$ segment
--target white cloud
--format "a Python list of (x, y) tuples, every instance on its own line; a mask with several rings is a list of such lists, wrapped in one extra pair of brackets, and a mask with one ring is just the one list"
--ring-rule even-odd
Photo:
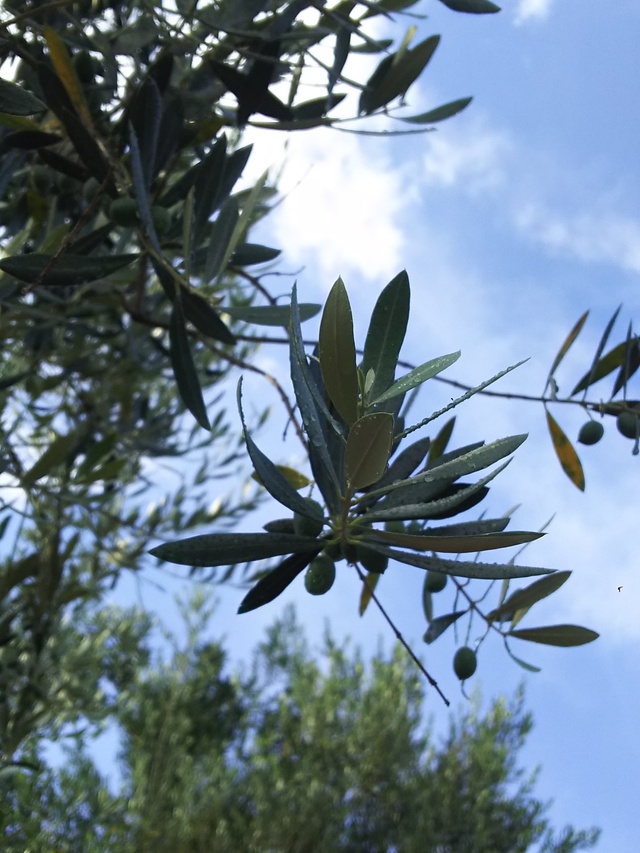
[[(278, 186), (284, 198), (269, 218), (270, 232), (284, 252), (287, 261), (313, 268), (330, 283), (339, 275), (359, 274), (365, 279), (379, 281), (394, 275), (401, 266), (406, 241), (400, 218), (413, 198), (412, 183), (405, 164), (396, 165), (390, 158), (386, 141), (367, 138), (366, 146), (358, 136), (319, 131), (290, 138)], [(279, 157), (272, 151), (272, 162)]]
[(498, 186), (504, 181), (504, 160), (511, 146), (506, 134), (497, 131), (487, 130), (475, 123), (462, 132), (447, 128), (447, 133), (431, 134), (424, 160), (424, 178), (427, 185), (438, 186), (446, 186), (463, 185), (465, 190), (474, 193)]
[(548, 18), (552, 0), (520, 0), (515, 13), (515, 24), (521, 24), (529, 20), (535, 19), (542, 20)]
[(631, 272), (640, 272), (640, 221), (623, 215), (606, 212), (591, 212), (568, 216), (555, 214), (536, 204), (529, 203), (516, 212), (515, 221), (520, 230), (531, 239), (558, 253), (571, 256), (585, 262), (600, 262), (609, 263)]

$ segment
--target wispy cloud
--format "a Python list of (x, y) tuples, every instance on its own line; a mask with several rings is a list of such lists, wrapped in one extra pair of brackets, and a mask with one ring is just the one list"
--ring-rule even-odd
[(563, 216), (534, 203), (528, 203), (516, 213), (515, 223), (525, 235), (556, 253), (573, 257), (585, 262), (600, 262), (612, 264), (628, 271), (640, 272), (640, 220), (609, 212), (592, 212)]
[(531, 20), (541, 20), (548, 17), (552, 2), (552, 0), (520, 0), (515, 12), (515, 24), (521, 24)]
[(423, 162), (424, 180), (427, 185), (448, 187), (459, 185), (472, 194), (501, 185), (504, 177), (504, 160), (510, 149), (510, 143), (506, 134), (492, 130), (488, 130), (473, 122), (464, 132), (448, 129), (447, 133), (431, 134)]

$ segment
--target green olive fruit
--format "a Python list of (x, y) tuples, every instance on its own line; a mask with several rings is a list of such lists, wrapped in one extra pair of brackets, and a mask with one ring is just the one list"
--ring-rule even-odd
[(408, 523), (404, 532), (411, 534), (420, 534), (423, 529), (422, 525), (416, 520), (413, 520)]
[(125, 227), (129, 227), (137, 225), (138, 221), (138, 206), (135, 199), (125, 196), (113, 200), (108, 209), (108, 215), (110, 220), (116, 224)]
[(404, 522), (396, 520), (386, 521), (385, 530), (389, 532), (398, 533), (404, 533), (405, 531)]
[(164, 236), (168, 231), (172, 223), (172, 217), (170, 212), (166, 208), (155, 205), (151, 207), (151, 215), (154, 227), (159, 237)]
[(101, 185), (99, 181), (95, 177), (90, 177), (83, 185), (82, 194), (84, 201), (92, 202), (99, 189)]
[(312, 560), (305, 574), (305, 587), (308, 592), (313, 595), (322, 595), (329, 591), (333, 584), (336, 576), (335, 563), (327, 554), (320, 554)]
[(349, 564), (354, 565), (358, 560), (358, 553), (357, 544), (348, 542), (342, 544), (342, 554)]
[[(297, 535), (315, 537), (319, 536), (323, 528), (324, 524), (322, 520), (308, 517), (296, 512), (293, 518), (294, 531)], [(305, 502), (317, 511), (322, 512), (322, 508), (318, 502), (310, 498), (306, 498)]]
[(477, 660), (476, 653), (470, 648), (465, 646), (458, 649), (455, 654), (453, 664), (454, 671), (458, 678), (463, 681), (469, 678), (475, 673), (477, 666)]
[(46, 165), (37, 164), (31, 168), (30, 173), (33, 186), (38, 194), (44, 196), (51, 192), (54, 185), (54, 180), (52, 172)]
[(601, 422), (592, 420), (590, 420), (584, 424), (580, 430), (578, 438), (579, 442), (586, 445), (593, 445), (600, 441), (604, 433), (604, 427)]
[(343, 555), (341, 546), (339, 542), (334, 540), (328, 540), (328, 544), (324, 549), (323, 553), (328, 556), (336, 562), (340, 561), (344, 558)]
[(385, 555), (363, 544), (358, 544), (356, 550), (358, 562), (369, 572), (380, 574), (384, 572), (388, 566), (389, 558)]
[(630, 411), (622, 411), (617, 418), (617, 429), (622, 435), (630, 439), (636, 439), (638, 421), (638, 416)]
[(434, 570), (428, 570), (425, 581), (425, 586), (428, 591), (432, 593), (436, 593), (441, 591), (445, 588), (447, 581), (447, 574), (445, 573)]

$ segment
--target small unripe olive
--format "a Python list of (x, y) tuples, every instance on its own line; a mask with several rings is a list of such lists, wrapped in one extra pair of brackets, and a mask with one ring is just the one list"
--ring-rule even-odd
[(385, 522), (385, 530), (389, 532), (398, 533), (404, 533), (405, 531), (404, 522), (397, 520), (393, 520)]
[(367, 571), (380, 574), (384, 572), (388, 565), (389, 557), (363, 544), (357, 544), (357, 560)]
[(617, 418), (617, 427), (619, 432), (624, 436), (630, 439), (635, 439), (637, 434), (638, 422), (638, 416), (632, 412), (628, 411), (622, 411)]
[(336, 571), (334, 562), (327, 554), (320, 554), (312, 560), (305, 574), (305, 587), (308, 592), (313, 595), (322, 595), (329, 591), (335, 580)]
[(157, 205), (151, 206), (151, 215), (154, 227), (159, 237), (164, 236), (168, 231), (172, 222), (172, 217), (170, 213), (166, 208)]
[(116, 224), (125, 227), (135, 226), (138, 222), (138, 206), (135, 200), (129, 197), (123, 196), (112, 201), (109, 206), (108, 213), (109, 219)]
[[(297, 535), (315, 537), (319, 536), (323, 528), (324, 524), (321, 519), (311, 518), (296, 512), (293, 519), (294, 531)], [(306, 498), (305, 501), (310, 507), (314, 507), (317, 511), (322, 512), (322, 508), (318, 502), (310, 498)]]
[(476, 653), (470, 648), (465, 646), (458, 649), (455, 654), (453, 664), (454, 671), (458, 678), (462, 681), (466, 680), (475, 673), (477, 666), (477, 660)]
[(604, 427), (601, 422), (592, 420), (590, 420), (584, 424), (580, 430), (578, 438), (579, 442), (586, 445), (593, 445), (600, 441), (604, 433)]
[(445, 588), (447, 581), (447, 574), (445, 573), (434, 570), (428, 570), (425, 581), (425, 586), (428, 591), (432, 593), (436, 593), (441, 591)]

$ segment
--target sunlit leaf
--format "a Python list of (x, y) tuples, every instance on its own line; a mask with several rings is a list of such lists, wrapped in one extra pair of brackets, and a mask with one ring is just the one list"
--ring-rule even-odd
[(212, 533), (163, 544), (152, 549), (149, 553), (161, 560), (182, 565), (198, 567), (212, 567), (251, 562), (277, 556), (294, 553), (315, 555), (320, 549), (317, 538), (271, 533)]
[(423, 637), (424, 642), (428, 644), (432, 643), (442, 635), (446, 629), (467, 612), (468, 611), (459, 611), (448, 614), (432, 619)]
[(171, 361), (179, 392), (184, 404), (194, 416), (202, 428), (209, 430), (210, 426), (195, 365), (185, 324), (181, 300), (176, 298), (172, 310), (169, 329)]
[(50, 58), (58, 76), (78, 113), (83, 119), (88, 127), (92, 127), (91, 115), (79, 80), (69, 52), (64, 42), (51, 26), (45, 26), (44, 31)]
[(557, 625), (545, 627), (513, 630), (507, 636), (532, 642), (549, 645), (565, 647), (584, 645), (595, 640), (600, 636), (597, 632), (576, 625)]
[(382, 476), (386, 468), (391, 450), (393, 434), (393, 417), (387, 413), (376, 413), (364, 416), (355, 422), (349, 433), (345, 455), (345, 478), (351, 489), (355, 490), (363, 488), (377, 482)]
[(419, 534), (404, 534), (385, 531), (375, 531), (375, 539), (392, 544), (420, 551), (430, 551), (452, 553), (469, 553), (515, 546), (541, 538), (544, 534), (537, 532), (526, 532), (520, 531), (471, 534), (456, 536), (439, 535), (438, 528), (427, 529)]
[(258, 582), (245, 596), (238, 609), (239, 614), (249, 612), (272, 601), (282, 593), (309, 564), (315, 555), (312, 551), (311, 553), (293, 554), (262, 578)]
[(585, 487), (585, 481), (584, 472), (579, 458), (573, 446), (566, 435), (547, 409), (546, 412), (547, 423), (555, 451), (558, 458), (563, 469), (569, 478), (579, 489), (584, 491)]
[(374, 399), (370, 400), (370, 404), (377, 404), (401, 395), (416, 387), (435, 376), (450, 366), (458, 360), (461, 354), (459, 350), (458, 352), (439, 357), (423, 364), (417, 367), (402, 377), (383, 393)]
[(589, 312), (586, 310), (576, 323), (563, 343), (552, 364), (547, 381), (547, 386), (548, 386), (557, 368), (573, 343), (576, 339), (584, 325), (588, 316)]
[(365, 575), (362, 587), (359, 605), (359, 616), (363, 615), (372, 599), (372, 595), (382, 575), (378, 573), (369, 572)]
[(371, 370), (375, 371), (373, 384), (367, 395), (369, 400), (373, 400), (385, 391), (394, 381), (396, 367), (401, 347), (405, 337), (410, 307), (410, 290), (409, 281), (406, 271), (402, 271), (384, 288), (377, 301), (373, 311), (366, 338), (361, 369), (366, 374)]
[(353, 321), (348, 295), (340, 277), (333, 286), (326, 301), (321, 320), (319, 335), (319, 357), (323, 380), (329, 397), (341, 417), (351, 426), (358, 418), (358, 397), (359, 389), (356, 362), (356, 353), (353, 332)]

